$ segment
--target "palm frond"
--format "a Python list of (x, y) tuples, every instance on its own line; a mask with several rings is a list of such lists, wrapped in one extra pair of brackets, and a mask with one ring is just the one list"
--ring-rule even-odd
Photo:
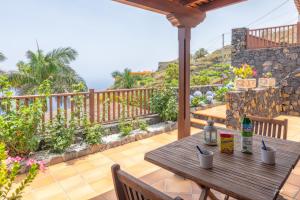
[(0, 52), (0, 62), (5, 60), (6, 58), (3, 53)]

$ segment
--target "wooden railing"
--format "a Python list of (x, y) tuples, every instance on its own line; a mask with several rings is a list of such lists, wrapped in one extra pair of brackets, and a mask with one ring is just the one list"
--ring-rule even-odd
[(247, 49), (272, 48), (270, 47), (282, 47), (300, 45), (300, 23), (296, 24), (283, 26), (273, 27), (257, 29), (248, 30), (247, 35)]
[[(66, 121), (70, 120), (71, 114), (75, 112), (76, 109), (80, 109), (82, 113), (82, 115), (86, 115), (91, 122), (103, 123), (107, 123), (119, 120), (122, 118), (128, 118), (144, 116), (153, 114), (150, 108), (150, 97), (152, 96), (154, 89), (152, 88), (137, 88), (133, 89), (124, 89), (114, 90), (96, 91), (90, 88), (88, 92), (71, 93), (52, 94), (48, 97), (40, 95), (14, 96), (9, 98), (13, 99), (12, 109), (18, 109), (21, 104), (25, 106), (38, 99), (46, 99), (45, 111), (43, 118), (43, 122), (52, 122), (57, 115), (57, 113), (63, 114)], [(73, 98), (80, 97), (80, 108), (76, 108)], [(4, 98), (0, 98), (1, 102)]]

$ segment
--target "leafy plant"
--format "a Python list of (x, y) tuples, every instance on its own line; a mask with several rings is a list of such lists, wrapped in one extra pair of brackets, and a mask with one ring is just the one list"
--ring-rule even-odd
[[(41, 161), (36, 161), (32, 159), (28, 159), (27, 161), (20, 157), (8, 157), (5, 149), (5, 145), (2, 143), (0, 143), (0, 198), (2, 199), (15, 200), (22, 199), (22, 194), (25, 188), (29, 186), (32, 181), (34, 180), (37, 175), (39, 170), (44, 170), (45, 168), (44, 163)], [(24, 160), (29, 168), (29, 171), (25, 178), (19, 183), (15, 189), (12, 188), (18, 173), (21, 168), (21, 166), (20, 162), (24, 162)]]
[(240, 68), (235, 67), (234, 66), (233, 71), (236, 76), (237, 77), (242, 79), (251, 78), (255, 76), (256, 76), (256, 70), (251, 67), (251, 66), (247, 64), (243, 64)]
[(148, 125), (146, 121), (144, 120), (140, 120), (139, 123), (139, 129), (143, 131), (145, 131), (147, 129)]
[(88, 119), (86, 115), (84, 115), (83, 122), (84, 139), (86, 142), (87, 143), (91, 145), (98, 144), (102, 143), (102, 138), (104, 134), (104, 130), (102, 126), (99, 124), (91, 124)]
[(210, 84), (210, 78), (206, 75), (194, 75), (193, 77), (192, 75), (191, 81), (191, 85), (206, 85)]
[(227, 87), (220, 87), (219, 89), (215, 91), (215, 99), (219, 101), (224, 102), (225, 100), (225, 95), (229, 90), (229, 88)]
[(179, 68), (178, 64), (172, 63), (168, 65), (166, 69), (165, 76), (165, 85), (171, 87), (176, 87), (178, 86), (179, 74)]
[[(9, 151), (9, 155), (14, 156), (20, 155), (23, 156), (27, 156), (30, 152), (35, 151), (38, 147), (40, 139), (40, 134), (43, 129), (42, 124), (42, 116), (45, 110), (45, 101), (39, 98), (34, 101), (29, 103), (29, 105), (21, 104), (19, 105), (18, 109), (13, 109), (12, 106), (15, 102), (11, 98), (11, 91), (9, 91), (10, 85), (7, 78), (1, 77), (0, 86), (4, 95), (5, 100), (1, 104), (1, 108), (5, 107), (5, 113), (0, 116), (0, 140), (5, 144)], [(47, 95), (49, 90), (50, 84), (48, 81), (44, 81), (38, 89), (41, 95)]]
[(268, 73), (264, 73), (263, 76), (265, 78), (272, 78), (273, 74), (272, 76), (272, 72), (266, 72)]
[(47, 130), (49, 134), (50, 140), (51, 150), (54, 152), (59, 153), (63, 152), (73, 143), (75, 131), (75, 123), (73, 118), (73, 120), (71, 119), (69, 123), (69, 127), (66, 126), (66, 123), (64, 117), (59, 113), (58, 113), (54, 121), (48, 126)]
[(132, 123), (128, 122), (124, 121), (126, 120), (121, 120), (119, 123), (119, 129), (122, 137), (124, 137), (130, 135), (130, 133), (133, 129), (133, 127)]
[(172, 120), (170, 121), (175, 121), (177, 120), (178, 110), (178, 105), (176, 95), (174, 90), (170, 88), (161, 88), (163, 89), (156, 90), (153, 95), (150, 99), (150, 106), (152, 110), (156, 113), (158, 113), (161, 118), (165, 121)]

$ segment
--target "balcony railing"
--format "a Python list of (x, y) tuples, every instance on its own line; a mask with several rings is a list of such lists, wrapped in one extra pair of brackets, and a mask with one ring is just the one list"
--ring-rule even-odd
[[(134, 89), (122, 89), (114, 90), (96, 91), (91, 88), (88, 92), (72, 93), (52, 94), (48, 97), (40, 95), (15, 96), (11, 97), (12, 101), (12, 109), (19, 109), (20, 105), (28, 105), (32, 102), (38, 99), (46, 99), (45, 111), (43, 118), (43, 122), (51, 122), (59, 113), (63, 114), (66, 121), (70, 120), (72, 113), (74, 114), (76, 110), (80, 109), (82, 113), (81, 118), (83, 114), (87, 116), (91, 122), (103, 123), (107, 123), (120, 120), (122, 118), (126, 118), (139, 117), (153, 114), (150, 108), (150, 97), (152, 96), (154, 89), (152, 88), (136, 88)], [(79, 108), (77, 108), (73, 100), (76, 97), (81, 97)], [(1, 102), (4, 98), (0, 98)]]
[(289, 25), (273, 27), (257, 29), (248, 30), (247, 35), (247, 49), (271, 48), (274, 47), (286, 47), (300, 45), (300, 23), (297, 24)]

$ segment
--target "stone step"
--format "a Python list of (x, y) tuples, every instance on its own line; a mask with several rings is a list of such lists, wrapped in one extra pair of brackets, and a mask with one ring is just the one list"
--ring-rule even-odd
[[(199, 128), (203, 129), (205, 125), (206, 126), (207, 125), (207, 121), (205, 120), (195, 118), (191, 118), (191, 126), (196, 127), (194, 128)], [(222, 128), (226, 128), (226, 125), (222, 123), (214, 123), (214, 126)]]

